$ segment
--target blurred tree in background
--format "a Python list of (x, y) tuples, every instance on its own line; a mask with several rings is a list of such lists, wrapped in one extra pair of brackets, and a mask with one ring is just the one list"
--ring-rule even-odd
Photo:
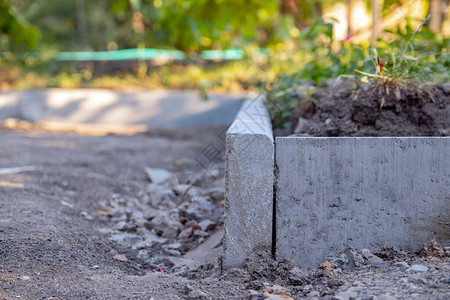
[(9, 47), (13, 44), (25, 44), (31, 47), (36, 46), (39, 37), (37, 27), (41, 33), (41, 44), (44, 48), (53, 48), (59, 51), (93, 50), (98, 51), (141, 47), (178, 49), (188, 52), (210, 49), (219, 49), (243, 47), (250, 43), (262, 47), (274, 45), (300, 37), (300, 31), (322, 17), (337, 4), (345, 5), (347, 9), (344, 13), (348, 20), (347, 30), (351, 34), (356, 33), (351, 20), (355, 5), (361, 2), (365, 3), (368, 12), (372, 10), (377, 19), (369, 29), (381, 32), (381, 18), (388, 17), (394, 11), (398, 11), (414, 4), (419, 5), (424, 14), (431, 13), (429, 27), (436, 32), (442, 27), (443, 15), (448, 4), (448, 0), (413, 1), (409, 0), (259, 0), (91, 0), (68, 0), (64, 1), (44, 0), (0, 0), (0, 27), (4, 37), (0, 40), (2, 48)]
[[(320, 81), (329, 77), (350, 73), (370, 61), (369, 46), (375, 47), (385, 56), (397, 48), (403, 48), (429, 13), (428, 21), (414, 39), (414, 49), (420, 51), (422, 57), (440, 61), (445, 70), (448, 60), (442, 54), (447, 54), (449, 47), (450, 25), (448, 8), (450, 0), (195, 0), (0, 0), (0, 89), (57, 86), (73, 87), (88, 86), (114, 88), (123, 85), (125, 80), (144, 87), (167, 87), (190, 88), (220, 85), (226, 90), (235, 90), (252, 86), (255, 82), (274, 79), (279, 74), (297, 69), (302, 71), (300, 77)], [(167, 60), (155, 63), (136, 57), (120, 61), (117, 56), (110, 59), (59, 59), (58, 52), (122, 50), (131, 48), (149, 48), (181, 50), (188, 54), (183, 62)], [(206, 64), (201, 50), (227, 49), (239, 47), (243, 59), (219, 64)], [(29, 77), (22, 80), (24, 72)], [(104, 75), (111, 77), (106, 79), (100, 79)], [(157, 64), (166, 64), (158, 69)]]
[(32, 49), (36, 47), (39, 39), (39, 31), (35, 26), (30, 26), (14, 6), (12, 6), (10, 1), (4, 0), (0, 0), (0, 49), (8, 50), (13, 49), (23, 49), (25, 48)]

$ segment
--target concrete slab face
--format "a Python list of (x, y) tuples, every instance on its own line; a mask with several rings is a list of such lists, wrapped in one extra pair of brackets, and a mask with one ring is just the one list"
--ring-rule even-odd
[(287, 138), (276, 138), (276, 165), (278, 169), (276, 197), (276, 252), (277, 258), (289, 257), (295, 260), (300, 267), (315, 268), (329, 256), (341, 253), (350, 246), (356, 249), (369, 248), (378, 248), (384, 245), (394, 246), (407, 250), (417, 250), (434, 237), (445, 245), (449, 245), (450, 195), (450, 138), (445, 137), (351, 138)]
[(234, 122), (229, 129), (226, 136), (226, 176), (225, 211), (226, 215), (225, 226), (223, 268), (243, 267), (246, 257), (254, 255), (259, 251), (271, 252), (272, 242), (273, 194), (273, 181), (274, 149), (272, 131), (270, 120), (267, 110), (263, 104), (263, 98), (255, 98), (244, 103)]
[(0, 92), (0, 120), (2, 120), (10, 118), (17, 118), (19, 114), (19, 107), (18, 109), (19, 101), (19, 92)]
[(0, 120), (13, 117), (35, 122), (41, 121), (72, 124), (132, 125), (141, 124), (145, 125), (149, 128), (174, 128), (219, 125), (228, 125), (233, 121), (242, 104), (242, 99), (250, 95), (244, 93), (234, 94), (210, 93), (208, 101), (201, 100), (197, 91), (158, 90), (135, 92), (121, 92), (97, 89), (46, 89), (17, 92), (0, 93)]

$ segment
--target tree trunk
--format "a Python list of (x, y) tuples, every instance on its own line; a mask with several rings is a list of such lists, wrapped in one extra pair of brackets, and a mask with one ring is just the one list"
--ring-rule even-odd
[(377, 39), (380, 35), (382, 26), (381, 13), (381, 7), (380, 0), (371, 0), (372, 18), (372, 30), (371, 45), (374, 46)]
[(442, 22), (443, 8), (443, 4), (442, 0), (430, 0), (430, 6), (429, 11), (431, 15), (430, 18), (429, 27), (432, 31), (437, 32), (441, 32)]
[(347, 0), (347, 35), (352, 35), (354, 34), (354, 30), (352, 22), (353, 12), (354, 4), (354, 0)]
[(76, 21), (77, 35), (78, 41), (81, 45), (85, 46), (85, 17), (84, 0), (76, 0)]

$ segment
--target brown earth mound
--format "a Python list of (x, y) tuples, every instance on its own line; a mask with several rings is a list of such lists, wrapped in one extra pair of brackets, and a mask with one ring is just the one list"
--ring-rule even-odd
[(275, 132), (275, 135), (287, 135), (292, 134), (306, 136), (448, 136), (450, 124), (450, 85), (414, 84), (407, 85), (390, 83), (381, 85), (372, 85), (365, 89), (361, 88), (354, 89), (348, 86), (330, 87), (318, 90), (308, 98), (299, 96), (299, 105), (290, 117), (291, 125), (290, 132)]

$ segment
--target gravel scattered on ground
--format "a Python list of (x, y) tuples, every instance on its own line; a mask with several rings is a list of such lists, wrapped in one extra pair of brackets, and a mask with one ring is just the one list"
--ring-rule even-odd
[(220, 258), (223, 224), (224, 163), (218, 158), (206, 169), (197, 167), (197, 160), (213, 141), (220, 142), (223, 128), (152, 132), (130, 136), (110, 135), (97, 137), (67, 133), (57, 133), (38, 130), (13, 130), (0, 128), (0, 287), (0, 299), (9, 299), (155, 299), (447, 299), (450, 292), (450, 250), (432, 241), (418, 253), (410, 253), (387, 246), (382, 249), (351, 249), (339, 257), (330, 257), (315, 270), (303, 270), (290, 260), (277, 261), (262, 253), (247, 261), (242, 269), (221, 270)]

